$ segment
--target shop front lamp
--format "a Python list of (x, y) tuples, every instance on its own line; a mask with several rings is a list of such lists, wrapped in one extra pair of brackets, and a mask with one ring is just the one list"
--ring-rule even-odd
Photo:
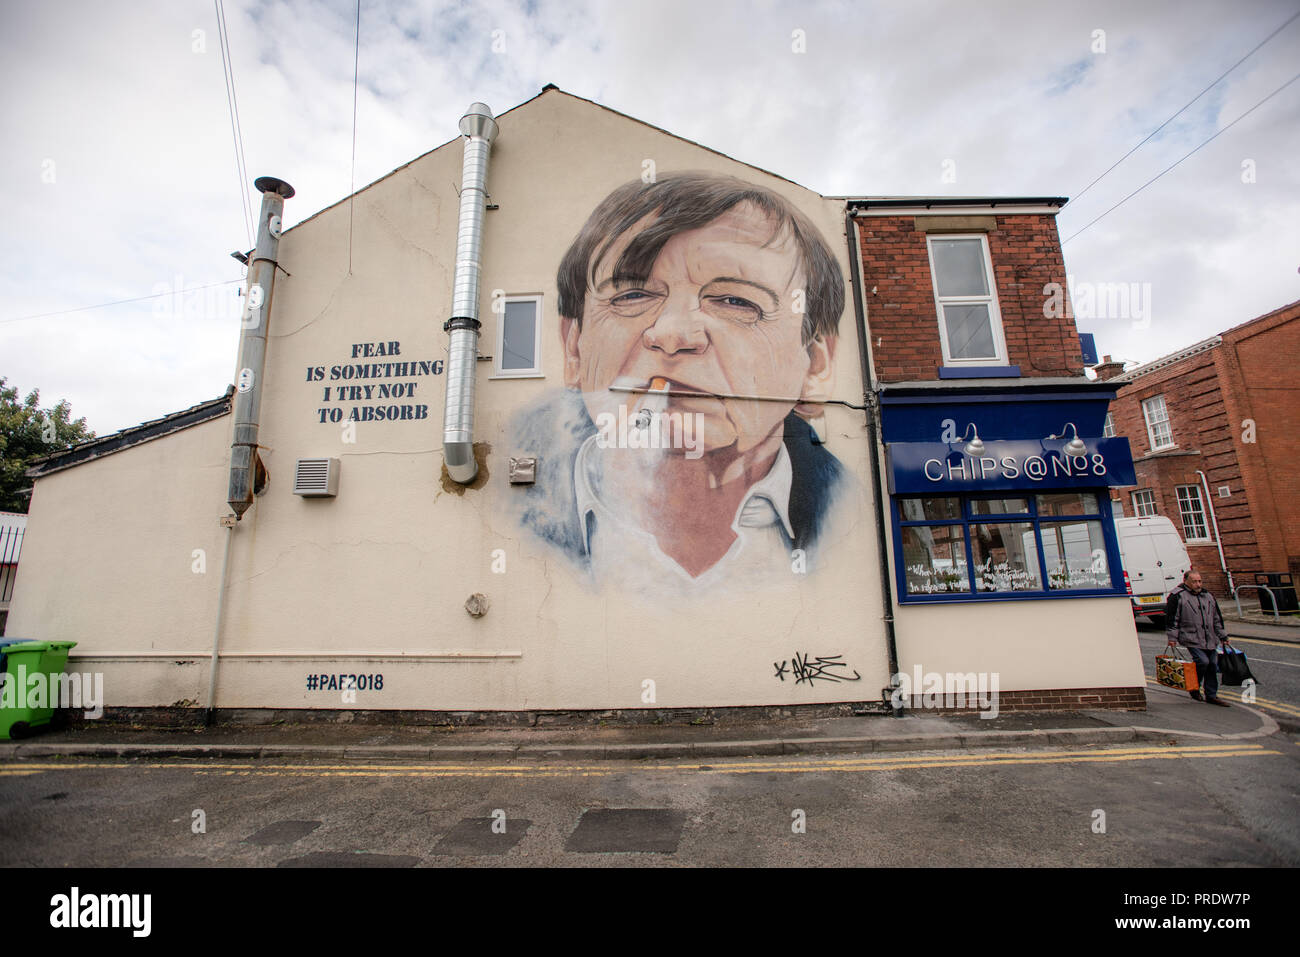
[[(1067, 422), (1066, 426), (1074, 431), (1074, 438), (1063, 447), (1063, 451), (1068, 455), (1072, 457), (1076, 457), (1086, 455), (1088, 450), (1085, 444), (1080, 438), (1077, 431), (1077, 427), (1071, 422)], [(1064, 438), (1065, 433), (1064, 428), (1060, 434), (1049, 435), (1045, 440), (1054, 440)]]
[[(981, 439), (979, 438), (977, 428), (973, 422), (968, 424), (966, 432), (973, 432), (973, 438), (965, 445), (964, 450), (965, 454), (972, 457), (977, 457), (982, 456), (985, 451), (985, 446)], [(966, 436), (965, 432), (959, 441), (965, 440)]]

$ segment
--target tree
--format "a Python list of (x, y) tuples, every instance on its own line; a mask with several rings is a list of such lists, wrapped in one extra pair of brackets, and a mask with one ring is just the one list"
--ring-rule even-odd
[(29, 497), (17, 494), (32, 484), (25, 474), (31, 461), (94, 438), (95, 433), (87, 429), (85, 417), (70, 421), (71, 405), (65, 398), (51, 409), (39, 409), (39, 390), (32, 390), (22, 402), (18, 402), (19, 390), (15, 387), (6, 387), (7, 378), (0, 376), (0, 511), (27, 512)]

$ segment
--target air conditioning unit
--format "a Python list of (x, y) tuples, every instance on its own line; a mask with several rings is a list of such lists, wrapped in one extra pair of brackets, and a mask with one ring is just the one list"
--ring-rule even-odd
[(309, 497), (332, 497), (338, 495), (340, 460), (336, 458), (313, 458), (296, 460), (293, 494)]

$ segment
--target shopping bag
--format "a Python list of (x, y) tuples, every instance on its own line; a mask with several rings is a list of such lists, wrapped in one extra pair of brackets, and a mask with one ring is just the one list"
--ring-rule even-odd
[(1241, 686), (1248, 680), (1258, 684), (1249, 667), (1246, 654), (1230, 645), (1226, 644), (1221, 648), (1218, 660), (1221, 675), (1220, 684)]
[(1157, 655), (1155, 659), (1157, 682), (1162, 685), (1190, 692), (1198, 690), (1199, 686), (1195, 662), (1179, 657), (1178, 647), (1171, 642), (1166, 650), (1173, 649), (1175, 654)]

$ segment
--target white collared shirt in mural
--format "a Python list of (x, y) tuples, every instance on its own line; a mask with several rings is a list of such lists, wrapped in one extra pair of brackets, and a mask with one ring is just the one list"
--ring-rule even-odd
[(597, 490), (600, 449), (595, 435), (582, 444), (574, 465), (574, 483), (579, 518), (594, 577), (600, 583), (632, 587), (668, 581), (673, 583), (673, 591), (715, 588), (722, 584), (750, 584), (779, 575), (788, 578), (792, 572), (791, 542), (795, 533), (788, 514), (793, 477), (790, 456), (782, 445), (769, 472), (750, 488), (737, 510), (731, 527), (736, 537), (728, 551), (709, 569), (694, 577), (663, 552), (654, 536), (624, 519), (617, 510), (601, 500)]

